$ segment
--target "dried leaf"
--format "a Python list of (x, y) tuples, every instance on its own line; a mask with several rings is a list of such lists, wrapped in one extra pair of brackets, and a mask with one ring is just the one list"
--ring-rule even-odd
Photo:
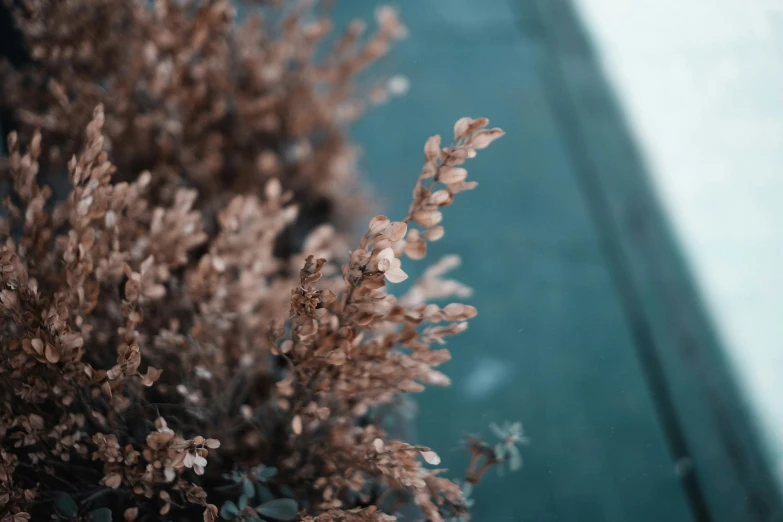
[(471, 148), (476, 149), (481, 149), (485, 148), (495, 140), (503, 136), (504, 132), (498, 128), (493, 128), (495, 129), (482, 130), (475, 133), (468, 142)]
[(118, 473), (111, 473), (105, 476), (104, 476), (100, 483), (112, 489), (118, 489), (122, 482), (122, 476)]
[(386, 216), (378, 215), (373, 218), (370, 222), (369, 227), (369, 232), (372, 234), (378, 234), (384, 231), (388, 226), (391, 222)]
[(426, 255), (426, 243), (420, 239), (416, 241), (408, 241), (405, 246), (405, 254), (412, 259), (417, 260), (424, 258)]
[(416, 211), (413, 215), (413, 219), (419, 224), (424, 227), (430, 227), (438, 224), (442, 220), (442, 216), (441, 212), (433, 210), (422, 210)]
[(47, 342), (45, 349), (45, 356), (47, 361), (51, 363), (55, 363), (59, 362), (60, 358), (60, 353), (59, 349), (55, 346)]
[[(407, 279), (408, 275), (398, 266), (394, 266), (387, 270), (386, 270), (384, 274), (387, 280), (392, 283), (399, 283)], [(395, 260), (398, 264), (399, 264), (399, 260)]]
[(162, 370), (152, 367), (148, 367), (146, 374), (141, 376), (141, 382), (143, 385), (148, 387), (153, 385), (155, 381), (159, 379), (162, 373)]
[(473, 121), (473, 119), (469, 117), (465, 117), (458, 119), (454, 126), (454, 139), (457, 140), (465, 138), (469, 133), (468, 131), (469, 127)]
[(302, 433), (303, 429), (303, 425), (301, 416), (297, 415), (293, 418), (291, 425), (294, 434), (299, 435)]
[(440, 154), (440, 136), (436, 135), (429, 138), (426, 143), (424, 148), (425, 158), (426, 162), (431, 162), (438, 158)]
[(43, 355), (44, 351), (44, 342), (40, 339), (36, 338), (31, 340), (31, 345), (34, 351), (39, 355)]
[(203, 514), (203, 522), (215, 522), (218, 517), (218, 509), (216, 505), (212, 504), (207, 504), (206, 508)]
[(466, 178), (468, 173), (466, 169), (458, 167), (453, 167), (446, 169), (442, 170), (438, 177), (438, 180), (446, 184), (454, 183), (464, 181)]
[(442, 238), (445, 232), (443, 226), (437, 226), (430, 228), (424, 232), (424, 236), (427, 240), (432, 241), (436, 241)]
[(387, 228), (385, 232), (386, 237), (390, 240), (394, 242), (402, 240), (404, 238), (407, 231), (407, 223), (403, 222), (395, 222), (390, 224)]
[(439, 465), (441, 461), (440, 457), (436, 453), (432, 451), (424, 451), (420, 453), (426, 462), (432, 465)]

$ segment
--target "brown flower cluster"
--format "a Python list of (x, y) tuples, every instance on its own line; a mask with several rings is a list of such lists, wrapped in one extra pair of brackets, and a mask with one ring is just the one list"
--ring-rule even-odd
[(312, 57), (329, 24), (299, 2), (288, 3), (236, 29), (226, 1), (186, 1), (33, 0), (17, 13), (17, 21), (30, 46), (35, 66), (6, 75), (0, 85), (11, 96), (23, 129), (9, 135), (0, 247), (0, 521), (31, 520), (220, 520), (389, 521), (411, 505), (428, 522), (466, 517), (465, 491), (440, 475), (438, 455), (429, 448), (395, 440), (384, 431), (379, 413), (407, 393), (450, 382), (436, 367), (449, 358), (444, 339), (463, 331), (476, 309), (456, 302), (441, 307), (431, 301), (470, 295), (467, 288), (442, 276), (457, 263), (449, 257), (434, 265), (398, 299), (386, 287), (407, 278), (402, 260), (424, 258), (428, 243), (443, 237), (442, 211), (458, 193), (476, 187), (466, 179), (465, 161), (503, 134), (482, 118), (458, 120), (451, 145), (442, 148), (438, 136), (429, 139), (409, 214), (398, 222), (376, 215), (352, 252), (338, 233), (334, 214), (313, 212), (319, 201), (350, 198), (350, 148), (342, 140), (342, 121), (359, 113), (363, 102), (352, 97), (353, 77), (405, 32), (392, 9), (378, 10), (379, 33), (363, 41), (355, 23), (321, 63)]

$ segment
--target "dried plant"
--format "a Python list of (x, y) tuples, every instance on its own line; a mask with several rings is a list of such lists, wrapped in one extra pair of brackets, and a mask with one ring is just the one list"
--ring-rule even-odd
[[(350, 253), (333, 230), (334, 216), (323, 215), (291, 232), (315, 197), (344, 198), (351, 185), (328, 166), (347, 157), (336, 112), (349, 94), (351, 77), (403, 31), (392, 10), (380, 10), (380, 33), (357, 51), (357, 27), (338, 43), (329, 66), (314, 65), (312, 47), (325, 30), (325, 22), (306, 22), (301, 9), (283, 17), (283, 33), (273, 36), (253, 24), (233, 33), (225, 2), (158, 1), (151, 10), (142, 2), (115, 3), (104, 0), (39, 0), (17, 16), (38, 65), (7, 78), (22, 121), (43, 130), (9, 134), (7, 166), (9, 189), (0, 231), (0, 521), (63, 520), (300, 520), (304, 522), (389, 521), (413, 505), (420, 520), (465, 519), (468, 503), (463, 487), (441, 476), (440, 459), (431, 448), (393, 439), (383, 428), (384, 409), (428, 385), (447, 385), (449, 379), (434, 368), (449, 358), (444, 339), (463, 331), (477, 310), (457, 302), (441, 307), (430, 301), (467, 296), (467, 287), (443, 278), (455, 258), (438, 262), (398, 300), (386, 286), (407, 279), (401, 260), (424, 258), (428, 243), (442, 238), (441, 212), (458, 193), (475, 187), (462, 164), (503, 134), (483, 118), (458, 120), (449, 147), (430, 137), (408, 215), (398, 222), (377, 215)], [(310, 151), (291, 164), (283, 152), (294, 136), (313, 140)], [(46, 90), (25, 95), (13, 85), (24, 77), (45, 79)], [(87, 106), (97, 102), (83, 131), (76, 131)], [(506, 445), (522, 440), (521, 431), (510, 425)], [(66, 157), (67, 189), (58, 176), (60, 160)], [(279, 67), (277, 76), (263, 70), (272, 63)], [(279, 125), (261, 132), (268, 117)], [(127, 45), (115, 34), (128, 29)], [(276, 167), (263, 167), (270, 153)], [(478, 481), (472, 468), (466, 482)], [(506, 459), (497, 452), (491, 465)]]
[(363, 201), (355, 186), (356, 150), (344, 141), (344, 125), (361, 115), (365, 106), (395, 90), (395, 82), (382, 82), (358, 89), (357, 76), (373, 62), (387, 54), (391, 45), (406, 33), (394, 10), (386, 6), (377, 10), (378, 31), (366, 38), (364, 22), (354, 20), (343, 34), (327, 42), (332, 27), (329, 17), (311, 7), (311, 1), (287, 1), (278, 9), (262, 4), (239, 26), (229, 0), (25, 0), (14, 10), (16, 23), (29, 48), (32, 65), (15, 69), (7, 65), (0, 69), (0, 104), (14, 110), (22, 138), (27, 141), (37, 127), (51, 137), (39, 160), (45, 173), (64, 171), (67, 160), (83, 146), (83, 137), (73, 129), (84, 129), (98, 103), (106, 107), (105, 142), (122, 181), (130, 181), (139, 172), (149, 170), (155, 204), (172, 205), (181, 185), (198, 189), (195, 204), (212, 227), (218, 213), (235, 194), (258, 194), (267, 180), (276, 179), (302, 204), (297, 227), (292, 227), (294, 247), (300, 246), (302, 235), (322, 222), (350, 226)]

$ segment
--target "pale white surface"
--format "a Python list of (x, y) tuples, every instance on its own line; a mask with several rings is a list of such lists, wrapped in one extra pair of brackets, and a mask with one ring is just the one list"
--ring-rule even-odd
[(659, 193), (746, 390), (755, 406), (777, 464), (778, 475), (783, 478), (783, 239), (783, 0), (576, 0), (583, 18), (645, 155)]

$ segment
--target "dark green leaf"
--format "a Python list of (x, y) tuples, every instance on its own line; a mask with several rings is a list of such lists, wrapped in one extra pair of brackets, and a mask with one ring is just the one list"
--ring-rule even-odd
[(248, 499), (247, 495), (242, 494), (240, 497), (237, 504), (239, 509), (242, 510), (246, 508), (248, 504)]
[(112, 513), (110, 509), (103, 507), (92, 511), (91, 516), (93, 522), (112, 522)]
[(78, 506), (72, 497), (68, 494), (64, 492), (56, 492), (54, 499), (54, 507), (56, 514), (62, 518), (74, 518), (78, 513)]
[(277, 473), (277, 469), (273, 467), (268, 467), (263, 465), (259, 465), (256, 469), (256, 474), (260, 481), (265, 482), (274, 477)]
[(220, 516), (227, 520), (233, 520), (239, 511), (236, 505), (231, 501), (226, 501), (222, 506), (220, 510)]
[(291, 499), (274, 499), (254, 508), (263, 516), (283, 521), (288, 521), (294, 519), (298, 513), (298, 506), (297, 502)]
[(255, 488), (252, 482), (248, 478), (244, 478), (242, 482), (243, 486), (243, 491), (245, 495), (249, 498), (254, 498), (256, 493)]
[(256, 490), (260, 499), (262, 503), (266, 502), (275, 498), (271, 491), (265, 486), (261, 484), (256, 485)]
[(296, 495), (292, 489), (289, 486), (285, 485), (281, 485), (279, 489), (283, 496), (284, 496), (290, 499), (296, 499)]

